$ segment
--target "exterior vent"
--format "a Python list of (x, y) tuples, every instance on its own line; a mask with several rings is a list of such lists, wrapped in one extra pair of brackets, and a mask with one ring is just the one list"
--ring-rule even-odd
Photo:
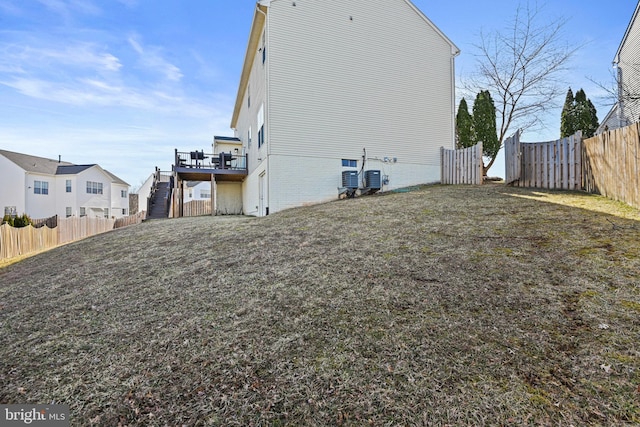
[(352, 189), (357, 189), (358, 187), (358, 172), (354, 170), (350, 170), (348, 171), (343, 171), (342, 174), (342, 187)]
[(380, 170), (369, 170), (365, 172), (365, 183), (367, 188), (372, 189), (376, 189), (376, 190), (381, 188), (381, 174)]

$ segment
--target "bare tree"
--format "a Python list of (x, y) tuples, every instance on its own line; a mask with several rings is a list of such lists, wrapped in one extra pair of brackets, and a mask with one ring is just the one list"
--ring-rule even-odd
[[(569, 47), (563, 40), (563, 29), (567, 21), (564, 18), (546, 22), (540, 14), (541, 9), (528, 5), (519, 6), (508, 28), (504, 31), (480, 32), (480, 43), (476, 45), (478, 69), (477, 73), (470, 80), (473, 90), (488, 89), (494, 98), (496, 109), (498, 139), (501, 146), (510, 129), (516, 125), (522, 130), (542, 123), (542, 116), (549, 110), (556, 107), (557, 98), (565, 93), (566, 87), (560, 84), (561, 74), (568, 69), (568, 62), (577, 49)], [(495, 161), (494, 155), (484, 168), (485, 174)]]
[[(614, 68), (611, 72), (611, 76), (610, 83), (606, 84), (591, 78), (588, 79), (606, 93), (602, 97), (604, 105), (613, 106), (617, 104), (620, 126), (626, 125), (636, 120), (640, 120), (640, 84), (637, 78), (640, 74), (640, 64), (618, 63), (614, 61)], [(626, 76), (623, 75), (624, 68)]]

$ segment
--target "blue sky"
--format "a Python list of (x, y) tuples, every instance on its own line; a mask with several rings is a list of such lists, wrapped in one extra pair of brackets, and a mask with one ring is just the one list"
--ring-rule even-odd
[[(157, 167), (170, 171), (174, 150), (210, 149), (213, 135), (233, 135), (229, 125), (255, 4), (255, 0), (0, 0), (0, 148), (55, 159), (61, 154), (63, 160), (79, 164), (98, 163), (135, 187)], [(544, 3), (543, 13), (550, 18), (568, 18), (564, 36), (569, 44), (582, 47), (572, 60), (572, 68), (564, 80), (575, 90), (583, 88), (594, 103), (602, 120), (609, 108), (609, 101), (601, 96), (605, 93), (588, 79), (610, 82), (611, 63), (638, 0), (610, 0), (604, 7), (600, 1), (564, 0)], [(414, 0), (415, 4), (463, 51), (456, 61), (457, 79), (461, 81), (475, 69), (474, 45), (480, 32), (505, 28), (518, 5), (514, 0), (458, 0), (454, 2)], [(556, 112), (549, 116), (544, 129), (526, 132), (524, 140), (548, 140), (558, 138), (561, 98)], [(497, 164), (490, 174), (500, 175)]]

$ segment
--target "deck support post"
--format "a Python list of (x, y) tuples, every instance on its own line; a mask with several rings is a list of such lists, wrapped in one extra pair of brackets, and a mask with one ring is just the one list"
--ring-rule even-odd
[(211, 174), (211, 215), (216, 217), (217, 213), (217, 186), (215, 178), (215, 174)]

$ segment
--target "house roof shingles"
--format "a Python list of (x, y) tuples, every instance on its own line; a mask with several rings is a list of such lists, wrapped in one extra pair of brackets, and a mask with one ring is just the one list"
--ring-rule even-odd
[(101, 168), (98, 164), (82, 165), (76, 165), (72, 163), (44, 158), (5, 150), (0, 150), (0, 154), (21, 168), (28, 172), (35, 173), (40, 173), (50, 175), (74, 175), (82, 172), (92, 167), (97, 166), (107, 174), (113, 183), (125, 185), (130, 185), (108, 171)]
[(2, 155), (26, 171), (36, 173), (55, 175), (59, 166), (74, 166), (70, 163), (29, 155), (4, 150), (0, 150), (0, 155)]

